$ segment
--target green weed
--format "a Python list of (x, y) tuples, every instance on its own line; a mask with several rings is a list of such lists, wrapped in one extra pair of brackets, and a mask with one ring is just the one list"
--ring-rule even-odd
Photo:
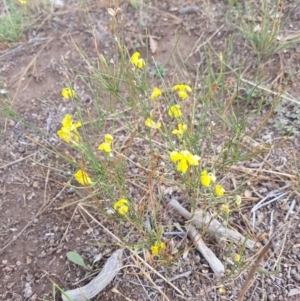
[(295, 39), (292, 41), (288, 39), (282, 39), (280, 36), (281, 30), (290, 16), (290, 14), (299, 1), (295, 1), (294, 6), (287, 12), (283, 13), (284, 1), (279, 0), (275, 3), (264, 0), (260, 2), (246, 1), (241, 3), (236, 0), (232, 0), (229, 4), (229, 8), (226, 18), (230, 25), (241, 32), (243, 36), (250, 44), (254, 53), (257, 55), (259, 63), (267, 57), (284, 49), (286, 49), (295, 44)]
[(23, 33), (24, 29), (24, 7), (20, 5), (16, 5), (14, 1), (9, 1), (3, 0), (5, 10), (3, 15), (0, 16), (0, 39), (4, 41), (11, 42), (18, 41), (21, 37)]

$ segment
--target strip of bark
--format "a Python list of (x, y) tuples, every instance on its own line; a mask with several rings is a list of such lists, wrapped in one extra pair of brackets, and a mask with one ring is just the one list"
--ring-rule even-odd
[(202, 255), (205, 259), (217, 277), (222, 277), (225, 271), (224, 265), (222, 263), (216, 256), (212, 251), (210, 248), (208, 248), (202, 239), (195, 227), (190, 224), (189, 224), (187, 228), (188, 228), (188, 234), (193, 241), (197, 249)]
[(232, 230), (225, 227), (216, 219), (212, 219), (209, 213), (205, 213), (201, 210), (194, 215), (189, 212), (179, 204), (179, 202), (175, 199), (170, 199), (169, 204), (173, 208), (182, 216), (187, 220), (191, 222), (196, 228), (199, 228), (207, 226), (207, 231), (211, 234), (215, 236), (223, 237), (232, 241), (236, 243), (242, 244), (245, 242), (246, 247), (252, 250), (255, 246), (255, 242), (245, 237), (238, 232)]
[(94, 297), (106, 287), (113, 279), (117, 274), (122, 267), (123, 266), (122, 261), (122, 254), (123, 250), (118, 248), (111, 256), (106, 263), (101, 271), (91, 282), (84, 286), (71, 290), (62, 293), (62, 297), (63, 301), (70, 301), (68, 300), (77, 301), (85, 301), (90, 299)]

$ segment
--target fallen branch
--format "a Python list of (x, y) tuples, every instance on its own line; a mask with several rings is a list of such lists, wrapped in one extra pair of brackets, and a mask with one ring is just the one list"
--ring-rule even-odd
[(187, 228), (188, 228), (188, 233), (190, 237), (193, 241), (198, 251), (200, 252), (207, 262), (216, 275), (219, 277), (223, 276), (225, 270), (224, 266), (221, 262), (212, 251), (211, 249), (207, 247), (195, 227), (190, 224), (189, 224)]
[(91, 282), (86, 285), (82, 287), (67, 291), (62, 293), (62, 297), (63, 301), (69, 301), (67, 300), (78, 301), (85, 301), (90, 299), (94, 297), (106, 287), (113, 279), (117, 274), (122, 267), (122, 255), (123, 249), (119, 249), (113, 253), (104, 266), (101, 272)]
[(192, 214), (182, 207), (176, 199), (172, 198), (168, 204), (178, 212), (182, 216), (189, 221), (197, 228), (203, 227), (207, 226), (207, 231), (211, 234), (215, 236), (219, 236), (224, 237), (228, 239), (237, 243), (243, 244), (245, 241), (245, 246), (250, 249), (253, 249), (255, 245), (255, 242), (245, 237), (239, 233), (223, 226), (219, 221), (215, 219), (211, 219), (210, 213), (205, 213), (201, 210), (196, 213), (197, 214)]

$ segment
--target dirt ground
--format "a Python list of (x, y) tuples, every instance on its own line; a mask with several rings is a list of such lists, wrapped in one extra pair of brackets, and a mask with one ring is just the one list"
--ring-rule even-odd
[[(91, 222), (92, 228), (88, 226), (83, 215), (72, 206), (60, 210), (62, 205), (76, 201), (77, 197), (71, 189), (66, 188), (62, 171), (64, 167), (59, 158), (40, 145), (52, 147), (60, 143), (56, 133), (64, 113), (74, 111), (72, 104), (62, 101), (61, 90), (70, 81), (82, 101), (81, 106), (87, 109), (93, 110), (92, 94), (77, 79), (72, 67), (89, 72), (76, 48), (75, 43), (92, 58), (96, 57), (95, 43), (99, 52), (106, 55), (113, 54), (114, 42), (107, 27), (109, 16), (103, 3), (96, 1), (88, 3), (91, 20), (87, 23), (83, 12), (79, 10), (79, 3), (70, 0), (64, 2), (64, 6), (56, 9), (52, 14), (25, 32), (20, 42), (2, 46), (0, 54), (0, 91), (8, 90), (16, 114), (9, 118), (1, 117), (0, 157), (0, 279), (0, 300), (9, 301), (61, 300), (59, 294), (53, 297), (52, 282), (56, 283), (64, 289), (70, 289), (88, 282), (88, 280), (79, 281), (85, 276), (85, 271), (66, 260), (66, 252), (76, 250), (88, 262), (100, 254), (99, 268), (103, 265), (115, 248), (90, 245), (96, 241), (108, 243), (112, 240), (99, 226)], [(190, 65), (197, 64), (199, 55), (193, 52), (197, 46), (209, 39), (212, 45), (221, 52), (226, 39), (234, 30), (224, 21), (225, 1), (210, 1), (209, 8), (203, 1), (172, 1), (153, 1), (149, 7), (135, 9), (126, 2), (120, 5), (120, 18), (124, 31), (124, 41), (130, 53), (137, 48), (145, 55), (147, 44), (145, 29), (156, 39), (158, 49), (154, 59), (163, 62), (167, 60), (180, 33), (178, 48), (185, 57), (191, 54)], [(284, 243), (284, 247), (272, 247), (273, 257), (270, 266), (281, 256), (281, 270), (276, 274), (257, 274), (245, 300), (300, 300), (300, 217), (292, 214), (292, 218), (285, 222), (286, 209), (279, 204), (272, 204), (258, 217), (259, 235), (269, 231), (268, 221), (272, 210), (273, 227), (283, 229), (278, 240)], [(235, 300), (244, 278), (224, 282), (227, 293), (223, 295), (217, 293), (222, 281), (215, 279), (203, 259), (194, 249), (187, 258), (181, 258), (169, 269), (162, 266), (156, 268), (169, 278), (186, 273), (172, 282), (186, 294), (182, 297), (166, 284), (155, 278), (159, 286), (171, 300)], [(164, 300), (161, 296), (144, 277), (142, 286), (129, 268), (120, 272), (115, 279), (95, 300)], [(285, 53), (275, 55), (266, 62), (263, 71), (274, 79), (282, 72), (287, 73), (291, 70), (300, 70), (299, 44)], [(285, 166), (281, 171), (296, 170), (293, 158), (299, 159), (299, 137), (292, 137), (281, 147), (273, 151), (266, 160), (274, 166)], [(232, 56), (244, 56), (248, 79), (251, 80), (251, 71), (253, 67), (254, 55), (245, 42), (237, 37), (234, 43)], [(280, 135), (270, 123), (270, 127), (263, 130), (257, 140), (264, 143), (269, 139), (276, 140)], [(294, 11), (285, 30), (300, 30), (300, 20)], [(299, 100), (300, 82), (297, 77), (288, 93)], [(167, 66), (167, 76), (173, 74), (174, 66), (172, 60)], [(250, 218), (250, 204), (243, 208), (245, 216)], [(299, 212), (299, 196), (293, 196), (297, 202), (293, 212)], [(267, 186), (262, 186), (257, 195), (265, 194)], [(1, 91), (0, 98), (3, 104), (6, 94)], [(112, 292), (113, 287), (117, 288), (123, 295)], [(210, 245), (217, 252), (221, 252), (220, 248)], [(54, 166), (62, 167), (56, 174)]]

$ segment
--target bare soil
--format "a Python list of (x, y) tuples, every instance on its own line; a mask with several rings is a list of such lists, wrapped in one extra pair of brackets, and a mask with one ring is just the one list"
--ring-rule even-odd
[[(10, 301), (61, 300), (59, 294), (54, 297), (52, 291), (52, 280), (64, 289), (71, 289), (90, 280), (79, 281), (85, 276), (85, 271), (66, 260), (66, 252), (76, 250), (88, 263), (99, 254), (103, 257), (98, 263), (98, 267), (102, 266), (115, 248), (107, 246), (112, 240), (103, 229), (91, 221), (82, 213), (74, 210), (75, 206), (61, 207), (77, 200), (78, 196), (65, 185), (68, 177), (68, 166), (52, 153), (41, 146), (54, 147), (60, 143), (55, 134), (66, 111), (71, 114), (75, 110), (72, 104), (64, 101), (60, 94), (62, 88), (70, 81), (82, 101), (82, 108), (93, 110), (92, 96), (83, 84), (78, 81), (71, 67), (88, 72), (75, 44), (81, 47), (92, 59), (96, 57), (97, 52), (114, 56), (114, 42), (107, 25), (109, 16), (104, 5), (95, 1), (88, 3), (93, 29), (86, 22), (84, 12), (79, 9), (79, 4), (70, 0), (61, 8), (56, 8), (52, 15), (45, 16), (43, 24), (36, 24), (24, 34), (22, 42), (8, 45), (7, 49), (1, 49), (0, 89), (8, 90), (16, 114), (9, 118), (1, 117), (0, 158), (0, 279), (0, 299)], [(162, 63), (167, 60), (179, 36), (178, 49), (185, 56), (191, 55), (189, 62), (192, 72), (196, 71), (199, 54), (194, 52), (198, 45), (209, 40), (217, 51), (222, 51), (226, 38), (234, 31), (224, 22), (225, 2), (215, 1), (207, 5), (199, 1), (188, 1), (183, 5), (180, 0), (154, 1), (148, 9), (141, 7), (137, 10), (126, 4), (122, 4), (119, 19), (124, 32), (124, 40), (129, 52), (137, 48), (144, 55), (148, 53), (145, 29), (156, 39), (158, 48), (154, 58)], [(270, 231), (269, 218), (272, 211), (274, 229), (285, 229), (279, 238), (285, 245), (270, 250), (274, 255), (269, 268), (281, 256), (281, 268), (278, 274), (257, 274), (245, 300), (300, 300), (300, 291), (292, 297), (287, 297), (293, 289), (300, 289), (300, 217), (295, 215), (290, 223), (283, 221), (287, 210), (279, 204), (272, 204), (259, 216), (257, 237)], [(223, 295), (217, 294), (222, 281), (215, 279), (203, 259), (194, 249), (186, 258), (180, 258), (169, 268), (162, 266), (155, 267), (168, 278), (188, 272), (187, 276), (178, 278), (172, 282), (186, 294), (181, 298), (175, 290), (154, 277), (158, 285), (171, 300), (235, 300), (245, 277), (225, 283), (227, 293)], [(112, 284), (97, 296), (95, 300), (131, 300), (164, 300), (145, 278), (134, 278), (133, 271), (129, 268), (120, 272)], [(262, 69), (271, 79), (277, 79), (281, 72), (289, 73), (300, 66), (299, 47), (295, 47), (283, 54), (276, 54), (267, 61)], [(266, 160), (274, 167), (283, 166), (282, 171), (295, 170), (294, 157), (298, 159), (299, 139), (295, 137), (276, 150), (272, 150)], [(255, 67), (255, 57), (251, 50), (238, 35), (234, 41), (232, 57), (244, 56), (249, 67), (246, 75), (250, 81)], [(265, 129), (257, 137), (258, 143), (268, 143), (268, 139), (274, 141), (281, 136), (271, 125)], [(300, 23), (295, 12), (288, 22), (294, 30), (299, 29)], [(295, 98), (300, 92), (299, 77), (289, 91)], [(206, 239), (210, 246), (216, 253), (222, 254), (222, 247)], [(254, 204), (249, 203), (243, 209), (243, 214), (251, 221), (250, 210)], [(166, 78), (174, 75), (174, 62), (169, 61)], [(256, 195), (264, 195), (268, 190), (268, 185), (259, 185)], [(294, 196), (296, 203), (294, 212), (299, 212), (299, 196)], [(7, 95), (0, 93), (0, 100), (3, 105)], [(111, 292), (114, 286), (122, 295)], [(54, 170), (57, 165), (66, 173)], [(94, 246), (95, 241), (106, 245)]]

